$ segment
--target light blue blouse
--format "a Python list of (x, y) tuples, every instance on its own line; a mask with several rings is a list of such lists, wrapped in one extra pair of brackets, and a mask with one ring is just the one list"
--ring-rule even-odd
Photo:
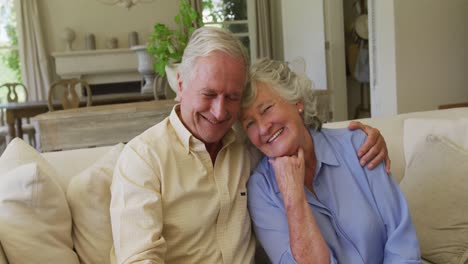
[[(318, 225), (330, 251), (331, 263), (421, 263), (419, 245), (406, 201), (397, 184), (385, 171), (385, 167), (383, 163), (373, 170), (360, 166), (357, 155), (357, 151), (367, 137), (361, 130), (351, 131), (347, 129), (322, 129), (321, 132), (311, 131), (315, 148), (317, 163), (313, 185), (316, 197), (305, 187), (306, 197)], [(248, 183), (248, 204), (257, 237), (273, 263), (296, 263), (290, 248), (287, 219), (282, 197), (276, 182), (273, 169), (265, 156), (254, 171)]]

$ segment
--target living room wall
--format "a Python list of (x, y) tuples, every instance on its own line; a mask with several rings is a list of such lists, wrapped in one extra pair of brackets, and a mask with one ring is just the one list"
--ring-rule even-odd
[(45, 37), (45, 43), (48, 53), (65, 51), (65, 44), (61, 37), (65, 28), (68, 27), (74, 30), (76, 34), (76, 38), (73, 44), (73, 50), (83, 50), (85, 46), (85, 37), (86, 33), (93, 33), (96, 38), (96, 49), (104, 49), (106, 38), (115, 37), (118, 39), (119, 48), (128, 48), (128, 33), (132, 31), (138, 32), (140, 43), (145, 43), (153, 28), (153, 25), (158, 22), (167, 24), (171, 26), (175, 26), (173, 19), (178, 10), (178, 1), (168, 0), (157, 0), (151, 3), (144, 3), (134, 6), (128, 10), (123, 7), (106, 5), (95, 0), (39, 0), (39, 11), (41, 15), (42, 25)]
[(395, 23), (396, 57), (397, 95), (398, 113), (436, 109), (438, 105), (464, 102), (468, 102), (468, 31), (466, 27), (468, 23), (468, 0), (452, 0), (448, 1), (432, 0), (395, 0)]

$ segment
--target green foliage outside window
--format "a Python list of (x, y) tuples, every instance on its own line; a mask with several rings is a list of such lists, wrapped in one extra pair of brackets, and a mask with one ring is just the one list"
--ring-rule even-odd
[[(3, 63), (15, 73), (15, 81), (20, 82), (21, 82), (21, 70), (20, 66), (19, 53), (17, 49), (12, 49), (7, 52), (6, 53), (1, 55), (1, 59)], [(5, 29), (10, 40), (12, 46), (17, 47), (18, 45), (18, 41), (16, 32), (16, 28), (15, 26), (11, 24), (7, 24), (5, 28)]]
[(0, 2), (0, 26), (1, 24), (0, 33), (0, 83), (9, 82), (21, 82), (21, 72), (18, 49), (18, 40), (16, 30), (16, 17), (14, 7), (13, 0), (6, 0)]

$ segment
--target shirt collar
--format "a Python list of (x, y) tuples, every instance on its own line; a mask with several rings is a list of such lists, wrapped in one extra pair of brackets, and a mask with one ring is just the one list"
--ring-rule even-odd
[(323, 133), (319, 132), (320, 131), (311, 130), (310, 132), (314, 141), (314, 148), (316, 156), (317, 161), (318, 163), (322, 163), (333, 166), (338, 166), (340, 165), (337, 158), (334, 150), (325, 137)]
[[(178, 114), (180, 111), (180, 104), (176, 104), (173, 108), (170, 114), (169, 118), (170, 122), (174, 129), (177, 136), (182, 143), (183, 146), (189, 154), (191, 148), (196, 151), (201, 150), (206, 150), (205, 145), (202, 141), (193, 136), (192, 134), (185, 126), (182, 122)], [(223, 147), (230, 144), (236, 140), (236, 134), (231, 127), (231, 129), (225, 135), (222, 140)]]

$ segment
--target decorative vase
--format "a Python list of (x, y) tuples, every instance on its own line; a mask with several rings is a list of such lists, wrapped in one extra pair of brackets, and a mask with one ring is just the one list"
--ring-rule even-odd
[(138, 59), (138, 71), (142, 74), (144, 79), (144, 83), (141, 89), (141, 93), (153, 93), (153, 84), (156, 74), (154, 70), (154, 64), (155, 60), (150, 53), (146, 51), (146, 45), (139, 45), (131, 47), (132, 51), (136, 52)]
[(87, 33), (85, 37), (85, 48), (88, 50), (95, 50), (96, 48), (95, 35), (91, 33)]
[(165, 66), (166, 76), (169, 85), (171, 89), (171, 91), (166, 91), (166, 95), (167, 93), (169, 98), (174, 94), (175, 94), (175, 100), (179, 102), (178, 86), (177, 79), (177, 75), (180, 63), (174, 63), (172, 64), (168, 64)]
[(131, 47), (135, 46), (139, 44), (138, 35), (138, 33), (134, 31), (133, 31), (128, 34), (128, 39), (129, 47)]
[(118, 48), (118, 39), (114, 37), (110, 38), (109, 37), (106, 41), (106, 47), (109, 49), (114, 49)]
[(62, 41), (63, 39), (66, 43), (66, 47), (65, 50), (67, 51), (71, 51), (72, 49), (72, 44), (75, 39), (76, 36), (74, 30), (73, 30), (70, 28), (66, 27), (62, 33), (61, 38), (62, 36)]

